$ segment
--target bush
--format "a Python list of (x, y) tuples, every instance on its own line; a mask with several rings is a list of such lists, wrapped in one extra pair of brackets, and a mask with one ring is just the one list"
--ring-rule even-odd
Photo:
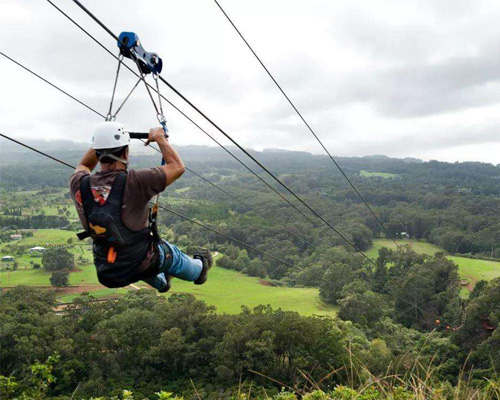
[(66, 248), (62, 247), (57, 247), (55, 248), (47, 249), (44, 254), (42, 260), (42, 264), (47, 271), (56, 271), (66, 269), (70, 269), (74, 268), (75, 264), (74, 259), (74, 255), (67, 250)]
[(60, 270), (62, 271), (57, 271), (53, 272), (50, 278), (50, 282), (52, 286), (57, 287), (64, 287), (69, 285), (69, 272), (66, 270)]

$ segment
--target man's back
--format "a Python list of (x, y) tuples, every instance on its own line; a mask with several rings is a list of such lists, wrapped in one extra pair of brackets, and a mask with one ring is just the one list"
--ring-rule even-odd
[[(157, 194), (165, 190), (166, 184), (166, 178), (164, 170), (160, 167), (147, 169), (131, 170), (127, 172), (127, 181), (123, 198), (122, 221), (130, 229), (136, 231), (144, 228), (148, 226), (148, 213), (150, 200)], [(98, 172), (90, 176), (90, 184), (95, 202), (101, 205), (104, 204), (107, 199), (115, 179), (118, 174), (126, 172), (121, 169), (119, 170), (110, 170)], [(81, 180), (84, 176), (89, 175), (87, 171), (78, 171), (71, 177), (70, 184), (70, 191), (76, 207), (81, 222), (84, 228), (87, 229), (87, 223), (83, 209), (80, 188)]]

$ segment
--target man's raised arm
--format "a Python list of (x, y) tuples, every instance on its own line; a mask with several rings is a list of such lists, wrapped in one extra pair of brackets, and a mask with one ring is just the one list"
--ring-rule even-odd
[(94, 149), (90, 148), (82, 158), (79, 163), (75, 171), (75, 172), (84, 171), (90, 173), (91, 173), (98, 163), (98, 160)]
[(165, 135), (165, 131), (161, 128), (154, 128), (150, 130), (148, 139), (146, 145), (152, 142), (156, 142), (159, 146), (164, 160), (166, 164), (162, 166), (166, 174), (167, 187), (179, 178), (185, 172), (185, 167), (179, 154), (168, 141)]

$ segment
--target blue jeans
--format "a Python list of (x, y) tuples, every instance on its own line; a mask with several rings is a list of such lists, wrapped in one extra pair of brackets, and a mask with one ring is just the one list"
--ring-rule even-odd
[(158, 290), (162, 290), (167, 285), (167, 281), (165, 275), (169, 275), (187, 281), (194, 281), (199, 277), (202, 270), (202, 261), (198, 259), (193, 259), (185, 254), (174, 245), (169, 244), (167, 241), (163, 240), (158, 246), (159, 252), (160, 273), (156, 276), (143, 281)]

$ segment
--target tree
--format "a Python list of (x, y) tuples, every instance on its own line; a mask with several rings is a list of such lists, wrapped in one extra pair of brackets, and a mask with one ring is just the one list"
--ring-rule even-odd
[(69, 285), (69, 272), (66, 270), (62, 270), (58, 271), (54, 271), (51, 276), (50, 278), (50, 282), (52, 286), (59, 288), (60, 287), (64, 287)]
[(479, 280), (475, 285), (473, 289), (470, 293), (469, 296), (469, 300), (473, 300), (475, 298), (479, 297), (487, 286), (488, 285), (488, 281), (484, 280)]
[(356, 292), (349, 294), (337, 302), (340, 306), (338, 314), (339, 317), (344, 320), (349, 320), (360, 325), (369, 326), (375, 324), (384, 314), (386, 306), (382, 295), (369, 290), (362, 293)]
[(262, 261), (258, 258), (257, 257), (253, 259), (248, 267), (245, 272), (249, 275), (252, 276), (264, 278), (266, 275), (266, 270), (264, 266)]
[(228, 269), (234, 269), (234, 261), (229, 257), (225, 255), (222, 255), (217, 261), (217, 265), (220, 267)]
[(57, 271), (67, 269), (71, 269), (75, 266), (74, 259), (74, 255), (65, 248), (61, 247), (45, 250), (42, 260), (42, 264), (47, 271)]
[(345, 284), (351, 281), (354, 275), (350, 265), (343, 263), (336, 263), (329, 268), (325, 274), (320, 286), (320, 297), (325, 301), (332, 304), (336, 304), (338, 300), (343, 296), (340, 295)]
[(379, 250), (379, 255), (376, 261), (376, 266), (375, 271), (373, 277), (373, 290), (378, 293), (384, 293), (386, 292), (385, 288), (388, 278), (387, 264), (390, 258), (393, 254), (393, 251), (384, 247)]
[(460, 312), (459, 284), (458, 267), (451, 261), (440, 255), (430, 258), (422, 265), (416, 263), (401, 269), (402, 274), (395, 276), (388, 284), (390, 296), (394, 299), (397, 320), (406, 326), (424, 329), (434, 328), (436, 319), (447, 321), (450, 325), (458, 320)]
[[(491, 336), (493, 332), (499, 331), (498, 327), (500, 322), (500, 278), (496, 278), (490, 282), (480, 290), (476, 297), (471, 300), (466, 309), (465, 315), (466, 317), (460, 330), (456, 333), (455, 340), (463, 348), (469, 351)], [(485, 354), (486, 359), (485, 364), (488, 364), (487, 360), (491, 354), (492, 349), (496, 349), (500, 355), (500, 344), (497, 333), (496, 341), (491, 342), (492, 347)], [(500, 356), (496, 361), (497, 367), (500, 367)]]
[(241, 250), (234, 264), (235, 265), (235, 269), (239, 271), (243, 271), (244, 270), (250, 266), (251, 262), (250, 258), (249, 258), (246, 250)]

